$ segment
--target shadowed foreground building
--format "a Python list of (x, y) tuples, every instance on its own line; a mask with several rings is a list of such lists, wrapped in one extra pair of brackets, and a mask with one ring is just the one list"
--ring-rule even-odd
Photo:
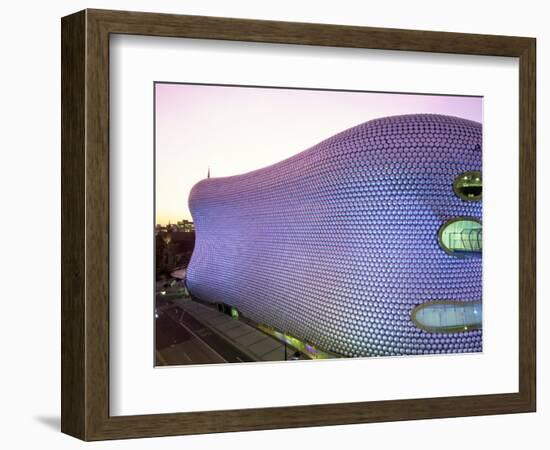
[(174, 270), (179, 267), (187, 265), (193, 252), (195, 237), (194, 231), (184, 231), (162, 230), (155, 233), (155, 250), (156, 280), (162, 275), (167, 276)]
[(196, 243), (187, 274), (187, 286), (192, 294), (203, 301), (229, 304), (254, 321), (293, 335), (326, 351), (345, 356), (368, 356), (481, 351), (482, 337), (481, 322), (482, 269), (481, 260), (481, 124), (463, 119), (438, 115), (407, 115), (373, 120), (340, 133), (290, 158), (268, 167), (238, 176), (205, 179), (194, 186), (188, 199), (196, 230)]

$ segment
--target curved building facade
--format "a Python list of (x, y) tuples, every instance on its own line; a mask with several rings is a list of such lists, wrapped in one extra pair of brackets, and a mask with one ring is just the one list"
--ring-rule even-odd
[[(237, 176), (201, 180), (190, 192), (189, 203), (196, 229), (196, 243), (187, 274), (187, 286), (192, 294), (203, 301), (229, 304), (257, 323), (265, 324), (309, 342), (326, 351), (349, 357), (481, 351), (482, 331), (461, 321), (461, 309), (445, 310), (446, 306), (470, 302), (481, 306), (482, 276), (480, 230), (476, 230), (477, 247), (462, 243), (458, 257), (441, 247), (438, 236), (445, 223), (464, 216), (481, 225), (482, 203), (459, 197), (453, 190), (455, 179), (461, 173), (481, 173), (482, 128), (478, 123), (454, 117), (436, 115), (406, 115), (373, 120), (344, 131), (290, 158), (268, 167)], [(437, 328), (438, 321), (446, 321), (445, 314), (452, 315), (449, 322), (459, 327)], [(419, 310), (423, 314), (413, 321), (412, 313)], [(418, 308), (436, 302), (437, 308)], [(472, 258), (461, 254), (473, 249)], [(455, 223), (452, 228), (457, 236), (461, 236)], [(430, 323), (429, 327), (418, 326), (422, 322)], [(476, 309), (461, 308), (469, 313)]]

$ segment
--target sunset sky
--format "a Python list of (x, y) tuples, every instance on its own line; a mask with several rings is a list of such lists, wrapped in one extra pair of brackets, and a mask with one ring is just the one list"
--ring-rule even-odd
[(192, 220), (187, 203), (189, 193), (193, 185), (207, 176), (209, 166), (212, 177), (236, 175), (270, 165), (296, 154), (341, 131), (371, 119), (393, 115), (417, 113), (434, 113), (452, 115), (482, 122), (482, 97), (470, 97), (307, 90), (156, 83), (155, 88), (156, 102), (155, 147), (156, 177), (156, 224), (174, 223), (183, 219)]

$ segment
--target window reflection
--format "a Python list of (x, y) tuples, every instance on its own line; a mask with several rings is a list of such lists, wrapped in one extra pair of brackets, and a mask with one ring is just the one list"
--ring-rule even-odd
[(453, 189), (456, 195), (467, 201), (477, 201), (482, 199), (482, 176), (480, 171), (469, 171), (469, 172), (465, 172), (456, 177), (453, 183)]
[(458, 218), (447, 221), (440, 229), (438, 235), (440, 245), (443, 250), (452, 256), (463, 257), (477, 257), (481, 256), (482, 250), (482, 225), (480, 221), (474, 218), (467, 218)]
[(474, 330), (482, 328), (482, 302), (437, 301), (429, 301), (414, 308), (411, 313), (411, 317), (416, 326), (428, 332), (462, 332)]

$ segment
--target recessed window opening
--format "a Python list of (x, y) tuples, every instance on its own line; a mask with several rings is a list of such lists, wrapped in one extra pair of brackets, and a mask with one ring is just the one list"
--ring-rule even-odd
[(470, 171), (469, 172), (465, 172), (456, 177), (453, 183), (453, 189), (456, 195), (462, 199), (468, 201), (477, 201), (482, 199), (482, 176), (480, 171)]
[(417, 327), (429, 332), (439, 333), (444, 332), (450, 333), (463, 332), (474, 330), (482, 328), (482, 302), (464, 301), (466, 302), (446, 300), (448, 301), (429, 301), (416, 306), (411, 313), (411, 318)]
[(440, 229), (438, 235), (440, 247), (447, 253), (453, 256), (462, 257), (477, 257), (481, 256), (482, 250), (482, 225), (479, 219), (463, 217), (447, 221)]

